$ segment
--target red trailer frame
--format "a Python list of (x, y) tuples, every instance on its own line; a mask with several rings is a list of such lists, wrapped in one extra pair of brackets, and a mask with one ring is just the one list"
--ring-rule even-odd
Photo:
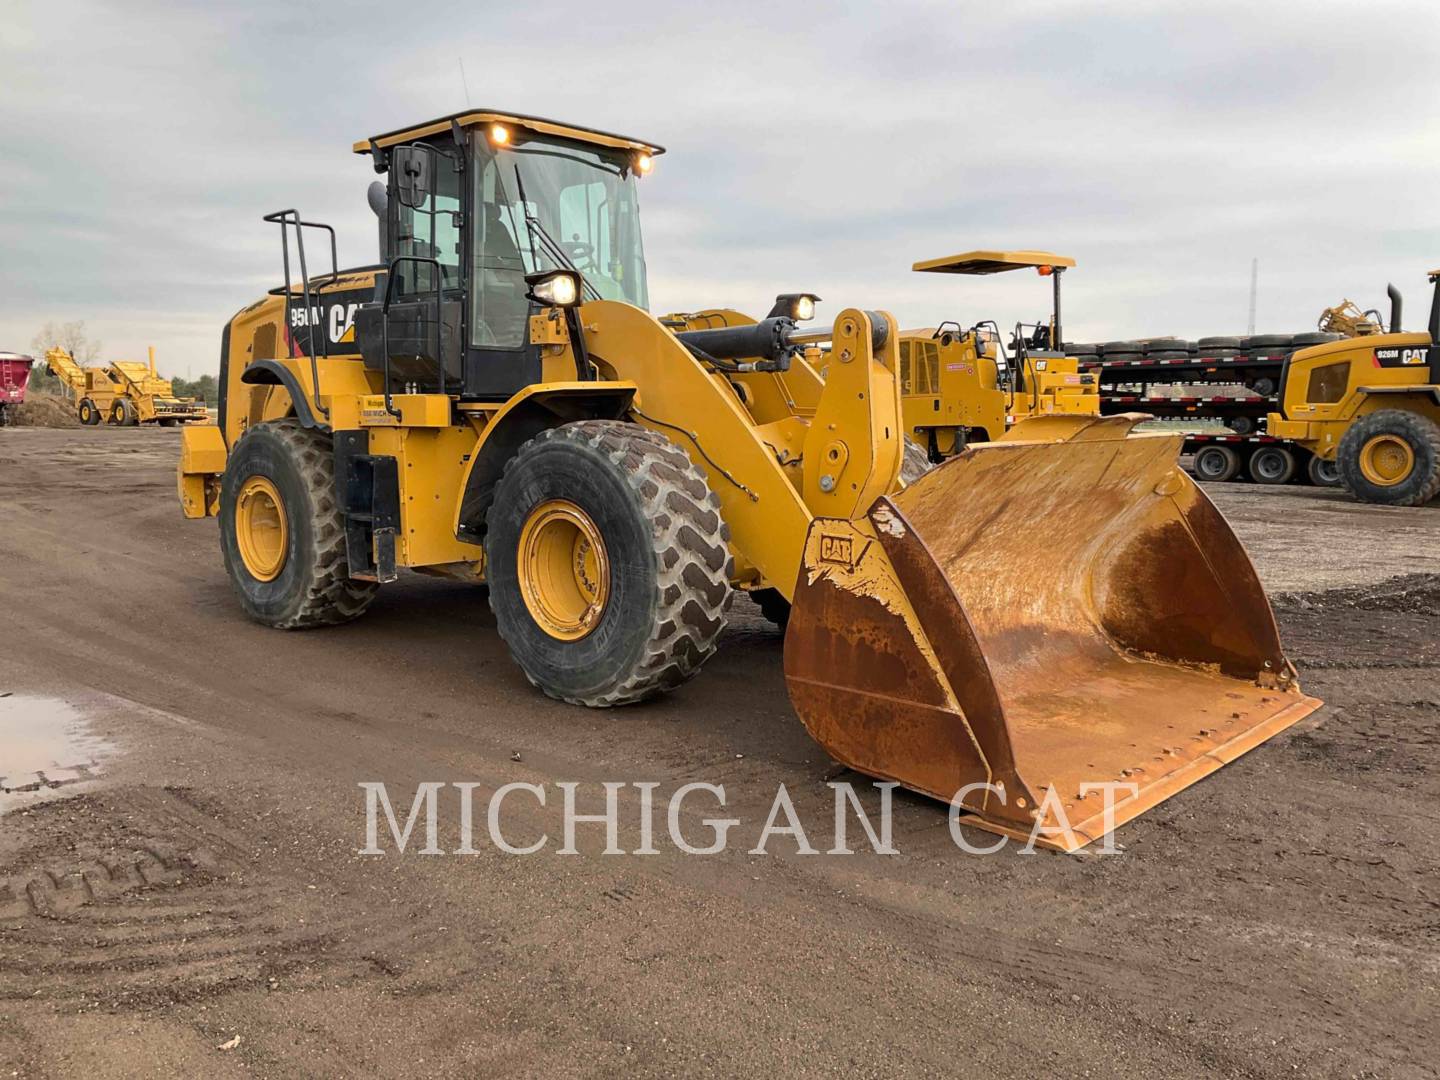
[(0, 426), (4, 426), (8, 420), (6, 414), (9, 408), (20, 405), (24, 402), (29, 378), (34, 362), (33, 358), (23, 354), (0, 352)]

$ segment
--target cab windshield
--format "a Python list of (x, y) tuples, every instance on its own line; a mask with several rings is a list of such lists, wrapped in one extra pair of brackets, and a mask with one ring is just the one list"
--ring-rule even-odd
[(627, 154), (558, 140), (527, 136), (516, 144), (497, 149), (481, 138), (475, 141), (475, 208), (472, 344), (477, 347), (516, 347), (524, 342), (525, 274), (564, 267), (567, 262), (584, 276), (586, 297), (625, 301), (642, 308), (649, 307), (634, 175)]

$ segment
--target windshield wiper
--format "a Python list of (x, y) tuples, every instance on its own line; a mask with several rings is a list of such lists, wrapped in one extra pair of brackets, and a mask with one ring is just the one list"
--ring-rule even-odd
[(517, 163), (515, 170), (518, 193), (530, 243), (532, 259), (538, 265), (535, 249), (537, 235), (542, 249), (553, 261), (578, 275), (581, 285), (582, 294), (588, 294), (588, 299), (597, 300), (602, 299), (601, 295), (588, 281), (564, 250), (545, 229), (539, 220), (530, 213), (522, 177)]

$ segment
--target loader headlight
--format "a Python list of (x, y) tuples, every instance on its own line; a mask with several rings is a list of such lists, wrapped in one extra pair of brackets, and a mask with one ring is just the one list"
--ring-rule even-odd
[(647, 175), (652, 171), (654, 164), (654, 160), (651, 154), (642, 151), (636, 153), (634, 157), (634, 168), (637, 173), (642, 176)]
[(548, 306), (565, 307), (575, 306), (580, 296), (580, 275), (574, 271), (561, 269), (541, 272), (524, 277), (528, 287), (527, 298), (536, 303)]
[(768, 317), (787, 317), (797, 321), (807, 321), (815, 317), (816, 304), (820, 299), (817, 295), (808, 293), (791, 293), (778, 295)]
[(510, 131), (505, 125), (498, 123), (491, 123), (489, 130), (489, 138), (493, 145), (500, 146), (507, 145), (510, 141)]

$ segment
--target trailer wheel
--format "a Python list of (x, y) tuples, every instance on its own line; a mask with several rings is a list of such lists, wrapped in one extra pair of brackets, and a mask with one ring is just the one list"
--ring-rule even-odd
[(229, 578), (246, 614), (256, 621), (279, 629), (301, 629), (347, 622), (366, 610), (379, 586), (349, 578), (344, 522), (336, 499), (333, 450), (329, 436), (302, 427), (297, 419), (287, 419), (253, 425), (238, 440), (222, 478), (219, 523), (222, 552)]
[(1319, 487), (1338, 487), (1343, 485), (1343, 481), (1337, 461), (1324, 459), (1316, 455), (1312, 455), (1306, 469), (1306, 473), (1310, 483)]
[(1242, 435), (1246, 435), (1253, 434), (1257, 428), (1256, 422), (1252, 417), (1244, 416), (1237, 416), (1228, 421), (1229, 428), (1237, 434)]
[(1192, 466), (1194, 473), (1200, 480), (1208, 482), (1224, 482), (1233, 480), (1239, 472), (1241, 465), (1240, 456), (1234, 448), (1221, 445), (1210, 445), (1201, 448), (1195, 455)]
[(690, 679), (716, 650), (731, 596), (729, 534), (716, 497), (686, 453), (664, 437), (632, 423), (590, 419), (546, 430), (524, 444), (507, 464), (487, 517), (486, 553), (491, 605), (500, 634), (529, 680), (548, 695), (573, 704), (601, 707), (636, 703)]
[(1282, 446), (1261, 446), (1251, 456), (1248, 463), (1248, 473), (1256, 483), (1264, 485), (1283, 485), (1289, 483), (1295, 476), (1297, 465), (1294, 454), (1289, 448)]
[(1251, 385), (1252, 390), (1257, 394), (1263, 397), (1270, 397), (1276, 392), (1277, 385), (1274, 379), (1269, 377), (1262, 377), (1255, 380)]
[(1366, 502), (1404, 506), (1418, 506), (1430, 501), (1440, 490), (1440, 425), (1420, 414), (1397, 409), (1375, 411), (1357, 419), (1343, 436), (1336, 457), (1345, 486), (1356, 498)]
[(94, 426), (99, 424), (102, 418), (99, 410), (89, 398), (80, 401), (77, 412), (80, 423), (86, 426)]

